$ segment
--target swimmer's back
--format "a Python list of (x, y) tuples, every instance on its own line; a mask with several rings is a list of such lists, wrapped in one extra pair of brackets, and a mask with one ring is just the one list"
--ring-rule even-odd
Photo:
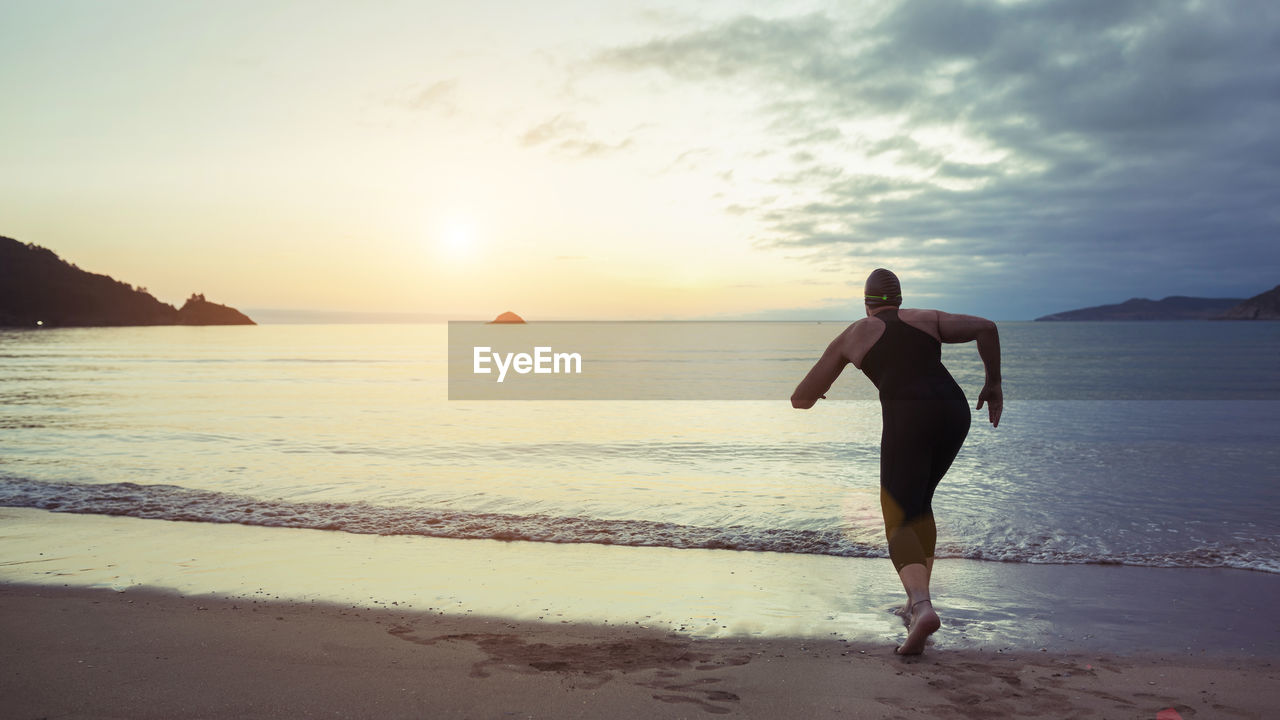
[[(877, 339), (863, 355), (860, 368), (878, 389), (882, 399), (917, 395), (937, 385), (954, 386), (954, 380), (941, 362), (941, 341), (937, 336), (901, 318), (898, 309), (888, 308), (874, 316), (883, 326)], [(908, 310), (918, 320), (930, 320), (930, 316)]]

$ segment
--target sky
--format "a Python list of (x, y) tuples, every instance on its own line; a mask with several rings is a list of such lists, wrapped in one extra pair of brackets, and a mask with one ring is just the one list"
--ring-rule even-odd
[(888, 267), (901, 276), (906, 304), (1013, 320), (1137, 297), (1249, 297), (1280, 284), (1280, 3), (1235, 1), (863, 2), (516, 2), (44, 1), (0, 1), (0, 234), (47, 247), (83, 268), (112, 275), (177, 305), (193, 291), (234, 307), (420, 313), (470, 320), (513, 310), (530, 319), (852, 319), (861, 315), (862, 282), (873, 268)]

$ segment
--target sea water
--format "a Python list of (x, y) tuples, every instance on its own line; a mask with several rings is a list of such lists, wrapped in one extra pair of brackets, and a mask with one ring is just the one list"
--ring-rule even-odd
[[(753, 552), (838, 557), (885, 557), (878, 484), (879, 406), (870, 382), (850, 366), (815, 409), (795, 411), (786, 395), (843, 325), (835, 323), (702, 323), (678, 348), (647, 360), (670, 365), (722, 356), (724, 347), (753, 347), (749, 365), (734, 364), (744, 353), (722, 358), (718, 397), (746, 399), (449, 401), (447, 325), (265, 325), (249, 327), (90, 328), (0, 332), (0, 505), (75, 513), (250, 526), (306, 528), (334, 533)], [(1226, 568), (1280, 575), (1280, 323), (1000, 323), (1006, 411), (997, 429), (976, 409), (968, 440), (934, 498), (940, 557), (1027, 564), (1114, 564), (1163, 568)], [(944, 360), (973, 404), (982, 383), (982, 367), (973, 344), (944, 347)], [(776, 397), (763, 397), (761, 387), (782, 388)]]

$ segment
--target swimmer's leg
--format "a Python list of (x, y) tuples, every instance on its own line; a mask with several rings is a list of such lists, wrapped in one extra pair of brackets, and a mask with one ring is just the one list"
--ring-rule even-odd
[[(905, 624), (909, 625), (911, 602), (909, 594), (908, 597), (901, 609), (895, 612), (903, 618)], [(934, 562), (934, 556), (929, 556), (925, 558), (926, 576), (926, 581), (931, 584), (931, 578)]]
[(936, 542), (936, 529), (931, 506), (932, 494), (947, 467), (937, 467), (933, 451), (938, 430), (929, 407), (918, 413), (912, 404), (884, 405), (884, 429), (881, 440), (881, 503), (890, 556), (908, 597), (905, 617), (909, 629), (907, 639), (897, 651), (901, 654), (918, 654), (923, 651), (928, 637), (940, 628), (940, 620), (932, 607), (929, 584)]

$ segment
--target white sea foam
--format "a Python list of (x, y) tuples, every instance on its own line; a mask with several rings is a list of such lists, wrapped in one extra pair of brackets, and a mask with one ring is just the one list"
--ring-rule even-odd
[[(360, 534), (405, 535), (465, 539), (728, 550), (827, 555), (845, 557), (885, 557), (883, 544), (858, 542), (840, 529), (814, 530), (737, 525), (705, 527), (651, 521), (450, 511), (430, 508), (410, 509), (361, 503), (293, 502), (259, 499), (169, 485), (45, 483), (8, 478), (0, 482), (0, 506), (37, 508), (57, 512), (127, 516), (146, 519), (314, 529)], [(1119, 564), (1154, 567), (1235, 568), (1280, 574), (1280, 563), (1232, 548), (1202, 546), (1179, 552), (1093, 552), (1072, 546), (1072, 540), (1013, 536), (979, 546), (948, 542), (939, 547), (938, 557), (1048, 564)]]

